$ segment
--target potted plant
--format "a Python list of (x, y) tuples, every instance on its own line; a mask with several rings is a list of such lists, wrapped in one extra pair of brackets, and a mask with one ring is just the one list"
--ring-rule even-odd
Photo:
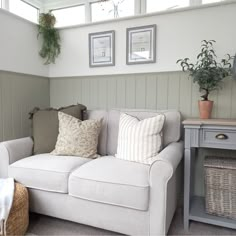
[(55, 28), (54, 28), (56, 21), (56, 19), (54, 15), (50, 12), (48, 13), (41, 13), (39, 17), (38, 36), (42, 36), (42, 45), (41, 49), (39, 53), (42, 58), (46, 59), (45, 64), (55, 63), (55, 59), (57, 58), (60, 53), (61, 49), (60, 42), (60, 38), (59, 31)]
[(191, 63), (189, 58), (181, 59), (177, 61), (181, 66), (183, 71), (188, 71), (193, 80), (193, 82), (198, 84), (200, 92), (204, 92), (205, 93), (201, 96), (202, 100), (198, 102), (199, 106), (200, 118), (205, 119), (210, 119), (213, 105), (213, 101), (209, 100), (209, 94), (213, 91), (222, 88), (222, 81), (228, 76), (232, 75), (232, 68), (231, 61), (234, 57), (227, 54), (226, 58), (221, 60), (221, 62), (217, 62), (217, 58), (214, 47), (215, 40), (203, 40), (201, 46), (201, 51), (197, 57), (197, 61), (195, 64)]

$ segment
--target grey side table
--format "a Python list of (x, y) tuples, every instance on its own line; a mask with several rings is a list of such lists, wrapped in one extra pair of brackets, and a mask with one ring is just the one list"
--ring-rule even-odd
[(195, 119), (188, 119), (183, 122), (185, 133), (185, 149), (184, 158), (185, 162), (184, 179), (184, 226), (185, 230), (188, 230), (190, 220), (236, 229), (236, 220), (229, 219), (221, 217), (210, 215), (205, 212), (205, 201), (204, 197), (193, 196), (193, 180), (191, 174), (193, 170), (194, 166), (195, 152), (197, 148), (206, 148), (225, 149), (236, 150), (236, 120), (220, 119), (211, 119), (207, 120)]

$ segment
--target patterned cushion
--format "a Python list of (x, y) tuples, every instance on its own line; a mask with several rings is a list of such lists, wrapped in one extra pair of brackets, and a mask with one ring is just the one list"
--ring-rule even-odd
[(154, 117), (145, 119), (140, 121), (139, 119), (123, 113), (120, 117), (119, 128), (117, 153), (116, 157), (125, 160), (143, 163), (146, 164), (151, 164), (158, 153), (162, 147), (162, 130), (164, 123), (166, 117), (162, 114), (158, 115)]
[(97, 152), (98, 138), (102, 123), (102, 120), (90, 120), (82, 121), (72, 116), (66, 114), (62, 112), (58, 112), (59, 124), (59, 133), (56, 144), (55, 149), (51, 154), (58, 155), (65, 155), (85, 157), (94, 158), (98, 157)]

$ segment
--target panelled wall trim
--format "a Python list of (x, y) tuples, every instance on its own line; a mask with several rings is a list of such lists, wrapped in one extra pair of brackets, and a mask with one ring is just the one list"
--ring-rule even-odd
[[(48, 81), (49, 81), (49, 77), (43, 76), (32, 74), (20, 73), (11, 71), (1, 70), (0, 71), (1, 74), (5, 74), (5, 75), (7, 74), (16, 75), (16, 79), (18, 78), (22, 78), (21, 76), (28, 77), (26, 78), (35, 79), (44, 79)], [(22, 75), (20, 76), (18, 75)]]
[[(93, 109), (126, 108), (168, 109), (179, 109), (184, 117), (198, 117), (198, 107), (197, 102), (200, 98), (200, 94), (198, 89), (198, 85), (193, 84), (192, 80), (187, 73), (179, 72), (163, 72), (161, 73), (135, 74), (129, 75), (114, 75), (96, 76), (76, 77), (50, 78), (50, 105), (58, 107), (79, 102), (85, 104), (88, 108)], [(236, 118), (236, 81), (228, 77), (223, 84), (223, 89), (212, 93), (210, 99), (214, 101), (213, 117), (218, 118)]]
[(44, 108), (49, 106), (50, 97), (49, 92), (49, 79), (45, 77), (29, 75), (3, 71), (0, 71), (0, 141), (10, 140), (27, 136), (31, 135), (31, 122), (28, 114), (35, 106)]

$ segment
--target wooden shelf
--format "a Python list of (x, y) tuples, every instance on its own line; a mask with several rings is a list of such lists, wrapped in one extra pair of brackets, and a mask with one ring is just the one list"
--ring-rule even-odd
[(204, 197), (193, 197), (190, 202), (190, 210), (189, 219), (192, 220), (200, 222), (205, 223), (216, 225), (229, 228), (236, 229), (236, 220), (231, 219), (223, 217), (216, 216), (208, 214), (205, 211), (205, 201)]
[(191, 119), (187, 119), (182, 122), (185, 125), (213, 125), (230, 126), (236, 126), (236, 119), (201, 119), (193, 118)]

